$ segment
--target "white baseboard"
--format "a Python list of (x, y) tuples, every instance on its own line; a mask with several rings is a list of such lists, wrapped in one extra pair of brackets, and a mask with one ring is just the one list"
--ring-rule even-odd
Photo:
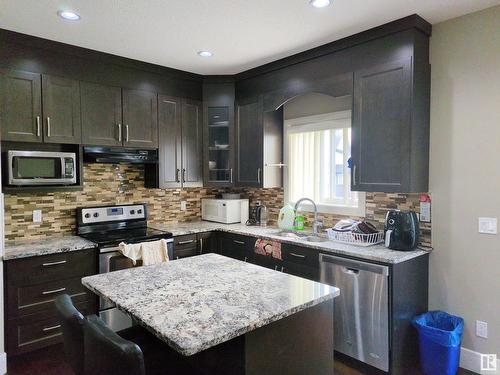
[(500, 375), (500, 358), (497, 358), (496, 370), (481, 370), (481, 353), (473, 351), (469, 349), (462, 347), (460, 355), (460, 367), (470, 371), (472, 371), (478, 374), (485, 375)]
[(7, 353), (4, 352), (0, 353), (0, 374), (3, 375), (7, 373), (7, 359), (6, 354)]

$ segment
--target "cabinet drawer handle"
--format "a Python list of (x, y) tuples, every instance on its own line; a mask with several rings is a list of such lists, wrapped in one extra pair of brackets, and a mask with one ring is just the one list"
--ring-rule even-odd
[(60, 323), (59, 325), (52, 326), (50, 327), (46, 327), (42, 329), (44, 333), (45, 332), (51, 331), (57, 329), (61, 327)]
[(245, 242), (236, 240), (233, 240), (234, 243), (241, 245), (245, 245)]
[(66, 290), (66, 288), (64, 287), (61, 288), (52, 290), (44, 291), (42, 291), (43, 296), (44, 295), (48, 295), (58, 293)]
[(37, 137), (40, 137), (41, 135), (40, 118), (40, 116), (36, 116), (36, 133)]
[(194, 240), (188, 240), (184, 241), (180, 241), (179, 240), (178, 245), (182, 245), (189, 244), (194, 242)]
[(289, 254), (294, 257), (300, 258), (303, 259), (307, 257), (304, 255), (294, 253), (290, 252)]
[(52, 266), (59, 265), (67, 263), (67, 260), (63, 260), (61, 261), (51, 262), (47, 263), (43, 263), (42, 265), (43, 267), (47, 267)]

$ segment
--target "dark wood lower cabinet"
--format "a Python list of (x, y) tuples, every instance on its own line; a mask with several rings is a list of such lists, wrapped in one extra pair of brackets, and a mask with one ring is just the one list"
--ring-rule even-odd
[(71, 296), (76, 308), (85, 315), (96, 313), (96, 297), (81, 285), (81, 277), (98, 274), (97, 261), (97, 253), (95, 249), (87, 250), (5, 261), (5, 316), (6, 350), (8, 356), (25, 353), (51, 345), (62, 341), (61, 331), (53, 299), (59, 295), (66, 293)]

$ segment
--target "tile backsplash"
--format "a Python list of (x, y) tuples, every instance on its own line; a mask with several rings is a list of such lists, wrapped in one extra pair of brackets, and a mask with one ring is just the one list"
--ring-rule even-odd
[[(82, 191), (27, 194), (5, 194), (5, 236), (7, 240), (34, 239), (57, 235), (71, 234), (75, 232), (75, 215), (77, 207), (112, 204), (147, 203), (149, 210), (149, 222), (154, 223), (172, 223), (201, 220), (201, 198), (214, 197), (228, 189), (197, 188), (179, 189), (144, 189), (144, 172), (142, 166), (127, 164), (84, 164), (85, 185)], [(366, 193), (366, 220), (382, 228), (387, 209), (419, 210), (419, 194), (410, 194)], [(242, 193), (242, 197), (249, 198), (252, 207), (258, 200), (268, 207), (270, 223), (275, 224), (284, 200), (283, 188), (266, 189), (243, 188), (230, 190)], [(430, 224), (421, 223), (422, 244), (429, 247), (431, 243)], [(341, 216), (320, 214), (320, 218), (324, 221), (325, 226), (332, 226)], [(42, 223), (33, 223), (32, 212), (36, 209), (42, 210)], [(180, 201), (187, 201), (187, 209), (183, 211), (180, 208)]]

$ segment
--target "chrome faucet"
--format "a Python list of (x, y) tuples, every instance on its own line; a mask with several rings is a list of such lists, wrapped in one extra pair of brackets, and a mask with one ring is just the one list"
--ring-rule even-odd
[(312, 199), (308, 198), (300, 198), (295, 204), (294, 210), (296, 213), (301, 203), (305, 201), (309, 201), (313, 205), (314, 213), (314, 218), (312, 228), (313, 228), (313, 232), (314, 234), (318, 234), (319, 230), (320, 225), (321, 227), (323, 223), (317, 219), (317, 206), (315, 202)]

